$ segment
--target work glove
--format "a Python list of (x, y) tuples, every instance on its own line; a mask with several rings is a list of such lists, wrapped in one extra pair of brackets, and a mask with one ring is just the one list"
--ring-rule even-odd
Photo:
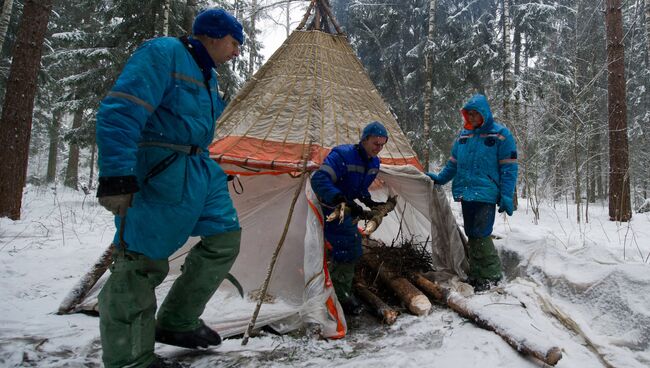
[(510, 197), (505, 196), (501, 196), (501, 198), (499, 202), (499, 207), (498, 212), (501, 213), (505, 211), (507, 215), (512, 216), (514, 210), (513, 205), (513, 199)]
[(130, 194), (126, 194), (110, 195), (106, 196), (98, 197), (99, 204), (105, 208), (113, 213), (114, 215), (122, 217), (126, 216), (127, 210), (131, 205), (133, 194), (129, 193)]
[(435, 184), (439, 184), (440, 180), (439, 181), (438, 175), (435, 174), (431, 172), (427, 172), (426, 174), (434, 183)]

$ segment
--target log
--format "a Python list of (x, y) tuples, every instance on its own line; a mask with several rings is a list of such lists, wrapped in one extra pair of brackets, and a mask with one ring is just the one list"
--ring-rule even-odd
[(60, 305), (57, 312), (60, 315), (69, 313), (74, 310), (81, 301), (86, 297), (88, 293), (109, 267), (112, 262), (112, 255), (115, 248), (112, 243), (103, 253), (84, 276), (79, 280), (73, 289), (69, 292)]
[(355, 289), (356, 293), (371, 307), (374, 314), (378, 316), (382, 322), (388, 325), (392, 325), (396, 320), (398, 316), (398, 312), (393, 309), (389, 306), (376, 295), (371, 291), (369, 290), (367, 286), (361, 283), (355, 283)]
[(504, 330), (490, 321), (482, 318), (475, 312), (470, 309), (466, 302), (467, 299), (459, 294), (453, 292), (449, 289), (442, 286), (436, 282), (430, 280), (421, 274), (416, 273), (410, 276), (416, 285), (429, 296), (438, 302), (446, 305), (457, 313), (463, 317), (468, 319), (478, 326), (495, 333), (505, 340), (511, 346), (521, 353), (533, 356), (547, 364), (554, 366), (562, 357), (561, 349), (557, 347), (552, 347), (546, 351), (538, 351), (527, 346), (525, 341), (519, 341), (511, 336), (507, 335)]
[(432, 307), (428, 298), (417, 288), (406, 279), (383, 267), (383, 263), (377, 259), (377, 255), (366, 254), (362, 256), (361, 261), (370, 267), (374, 272), (378, 274), (380, 279), (404, 302), (408, 310), (412, 313), (419, 316), (425, 315), (429, 313)]

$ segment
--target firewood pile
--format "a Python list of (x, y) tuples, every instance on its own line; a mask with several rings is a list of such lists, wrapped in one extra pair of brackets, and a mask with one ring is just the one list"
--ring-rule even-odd
[(411, 313), (417, 315), (425, 315), (430, 312), (431, 304), (429, 300), (411, 281), (417, 275), (432, 271), (431, 253), (426, 248), (428, 241), (419, 242), (414, 239), (405, 239), (402, 244), (388, 246), (382, 243), (372, 240), (367, 241), (364, 248), (364, 253), (355, 275), (355, 290), (360, 298), (370, 307), (371, 312), (379, 318), (382, 323), (393, 324), (396, 320), (402, 305)]
[[(402, 239), (402, 244), (389, 246), (373, 240), (364, 239), (364, 253), (355, 274), (355, 292), (366, 304), (372, 313), (383, 323), (390, 325), (396, 321), (400, 310), (406, 309), (412, 314), (420, 316), (429, 314), (432, 307), (431, 300), (448, 307), (477, 326), (494, 332), (519, 352), (532, 356), (553, 367), (562, 357), (561, 349), (555, 346), (541, 349), (535, 346), (529, 346), (525, 339), (518, 339), (511, 336), (502, 328), (491, 321), (483, 319), (466, 301), (473, 293), (472, 287), (461, 282), (461, 289), (457, 284), (453, 291), (448, 284), (439, 282), (436, 272), (432, 268), (432, 255), (427, 249), (427, 242), (418, 242), (413, 239), (407, 240)], [(462, 286), (470, 289), (462, 290)]]

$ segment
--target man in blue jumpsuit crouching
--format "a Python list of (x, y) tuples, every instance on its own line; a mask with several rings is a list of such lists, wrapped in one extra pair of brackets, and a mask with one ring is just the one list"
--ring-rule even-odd
[(379, 173), (380, 159), (377, 157), (388, 140), (388, 132), (382, 124), (376, 121), (367, 125), (364, 129), (359, 143), (335, 146), (325, 159), (319, 170), (314, 173), (311, 179), (312, 186), (320, 201), (324, 216), (328, 217), (332, 212), (340, 210), (343, 205), (349, 209), (341, 222), (339, 220), (324, 222), (324, 235), (332, 248), (329, 254), (329, 269), (331, 278), (337, 297), (346, 313), (353, 315), (360, 314), (363, 308), (352, 292), (352, 285), (356, 265), (362, 254), (361, 236), (356, 224), (356, 219), (369, 219), (370, 211), (365, 211), (354, 199), (358, 199), (371, 209), (384, 204), (372, 200), (368, 189)]

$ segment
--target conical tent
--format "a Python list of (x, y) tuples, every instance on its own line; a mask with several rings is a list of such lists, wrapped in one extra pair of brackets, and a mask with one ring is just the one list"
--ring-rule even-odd
[[(358, 142), (363, 127), (370, 121), (381, 121), (389, 132), (389, 141), (380, 155), (382, 165), (377, 179), (370, 189), (374, 200), (383, 201), (391, 194), (398, 194), (397, 208), (384, 221), (372, 237), (390, 244), (399, 233), (406, 239), (430, 240), (434, 268), (465, 276), (466, 264), (462, 241), (445, 195), (422, 171), (422, 167), (390, 110), (371, 81), (347, 40), (331, 15), (327, 0), (313, 0), (302, 23), (242, 89), (219, 118), (210, 154), (226, 172), (237, 177), (232, 183), (231, 193), (242, 227), (241, 250), (231, 272), (241, 284), (246, 296), (241, 300), (228, 281), (222, 284), (202, 317), (225, 337), (245, 332), (276, 247), (281, 247), (256, 326), (271, 325), (280, 332), (290, 331), (307, 324), (317, 324), (325, 337), (343, 337), (346, 332), (346, 323), (328, 277), (323, 231), (323, 217), (318, 200), (304, 176), (317, 169), (333, 146)], [(170, 259), (171, 270), (167, 280), (158, 291), (160, 297), (179, 272), (184, 256), (197, 239), (192, 239)], [(78, 309), (95, 309), (97, 291), (101, 283)], [(327, 33), (332, 28), (339, 30), (337, 34)]]

